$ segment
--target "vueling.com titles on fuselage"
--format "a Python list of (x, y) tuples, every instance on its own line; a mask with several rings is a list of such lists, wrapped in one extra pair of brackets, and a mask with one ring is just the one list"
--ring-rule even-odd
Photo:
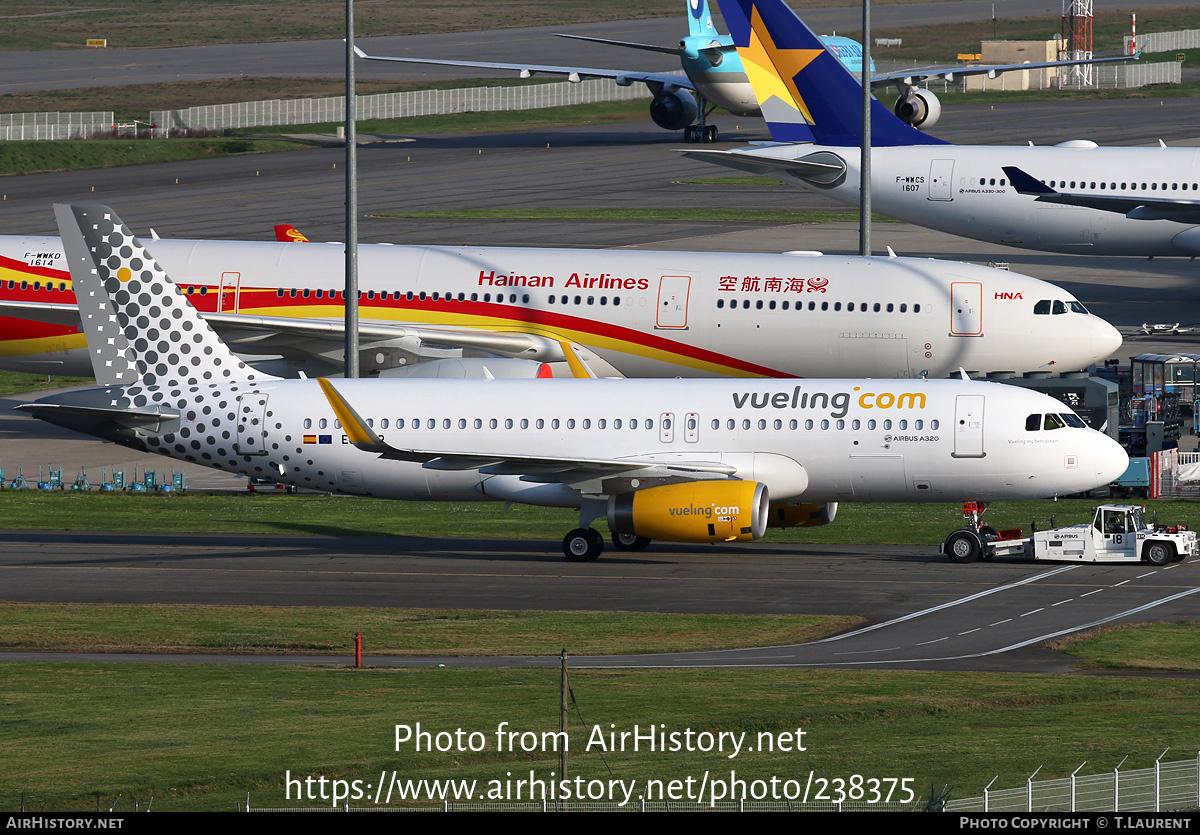
[[(734, 407), (739, 410), (748, 407), (758, 409), (771, 408), (775, 409), (824, 410), (832, 409), (830, 417), (843, 418), (848, 412), (852, 395), (847, 392), (828, 393), (824, 392), (806, 392), (797, 384), (792, 393), (744, 392), (732, 394)], [(923, 410), (926, 406), (926, 395), (920, 392), (906, 392), (897, 394), (890, 392), (864, 392), (857, 396), (857, 405), (864, 409), (894, 409)], [(852, 391), (859, 392), (861, 388), (856, 386)]]

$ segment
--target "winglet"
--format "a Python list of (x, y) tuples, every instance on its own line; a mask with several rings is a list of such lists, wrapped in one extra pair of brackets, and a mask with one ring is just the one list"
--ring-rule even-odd
[(320, 386), (351, 443), (358, 449), (375, 452), (384, 452), (388, 446), (374, 432), (326, 378), (317, 378)]
[(1015, 166), (1003, 166), (1002, 169), (1009, 179), (1010, 183), (1018, 193), (1026, 195), (1042, 195), (1055, 194), (1059, 192)]
[(560, 340), (560, 345), (569, 367), (572, 373), (573, 377), (580, 379), (597, 379), (597, 375), (591, 370), (578, 353), (577, 346), (564, 340)]

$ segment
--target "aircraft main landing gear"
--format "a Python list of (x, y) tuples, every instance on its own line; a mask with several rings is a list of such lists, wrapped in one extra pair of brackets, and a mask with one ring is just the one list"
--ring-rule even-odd
[(718, 141), (718, 129), (716, 125), (692, 125), (685, 128), (684, 133), (685, 142), (706, 143), (712, 143)]
[(604, 545), (603, 537), (592, 528), (578, 528), (567, 534), (563, 541), (563, 551), (568, 560), (576, 562), (594, 561), (601, 555)]
[(645, 537), (630, 533), (613, 533), (610, 540), (617, 549), (625, 551), (639, 551), (645, 549), (651, 542), (650, 538)]

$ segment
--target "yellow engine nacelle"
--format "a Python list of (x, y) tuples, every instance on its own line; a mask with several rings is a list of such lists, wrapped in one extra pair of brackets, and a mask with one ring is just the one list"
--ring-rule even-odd
[(771, 502), (769, 507), (768, 528), (813, 527), (829, 524), (836, 518), (838, 502), (817, 502), (783, 501), (781, 502)]
[(610, 497), (608, 508), (608, 522), (612, 531), (640, 536), (662, 541), (685, 542), (721, 542), (751, 540), (763, 537), (767, 526), (768, 492), (765, 484), (749, 481), (697, 481), (650, 488)]

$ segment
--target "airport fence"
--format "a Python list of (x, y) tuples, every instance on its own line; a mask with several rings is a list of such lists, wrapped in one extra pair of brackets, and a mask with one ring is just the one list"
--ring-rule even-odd
[(41, 112), (0, 114), (0, 140), (54, 140), (88, 138), (94, 134), (113, 130), (115, 124), (113, 111), (103, 112)]
[[(1137, 38), (1137, 47), (1146, 53), (1158, 53), (1200, 48), (1200, 29), (1190, 29), (1146, 34)], [(1128, 55), (1131, 51), (1131, 43), (1134, 39), (1129, 36), (1124, 36), (1124, 52)]]
[(594, 801), (559, 803), (552, 801), (514, 801), (474, 802), (446, 801), (409, 806), (352, 806), (346, 803), (336, 807), (255, 807), (247, 803), (244, 807), (239, 802), (239, 811), (254, 812), (547, 812), (823, 812), (908, 812), (925, 810), (925, 801), (919, 798), (911, 803), (883, 803), (849, 802), (838, 804), (826, 802), (805, 804), (785, 801), (706, 801), (702, 802), (658, 801), (641, 800), (624, 804), (616, 802)]
[[(525, 84), (503, 87), (486, 87), (415, 91), (357, 96), (358, 121), (484, 111), (516, 111), (609, 101), (638, 100), (649, 96), (648, 88), (642, 83), (621, 86), (608, 79), (593, 79), (574, 83)], [(302, 99), (254, 101), (150, 112), (150, 121), (164, 136), (168, 130), (244, 128), (266, 126), (319, 124), (344, 122), (344, 96)]]
[[(971, 77), (958, 77), (951, 81), (941, 78), (932, 78), (923, 84), (936, 93), (952, 94), (961, 92), (1038, 90), (1047, 89), (1128, 89), (1160, 84), (1177, 84), (1182, 82), (1181, 64), (1174, 61), (1156, 63), (1132, 62), (1128, 64), (1095, 65), (1090, 68), (1091, 78), (1086, 80), (1065, 71), (1061, 79), (1052, 72), (1044, 70), (1021, 70), (998, 74), (994, 79), (983, 75)], [(897, 66), (887, 72), (899, 72), (913, 67)], [(878, 97), (882, 100), (888, 97), (879, 92)]]
[(1191, 810), (1200, 805), (1200, 752), (1195, 759), (1166, 763), (1157, 762), (1153, 767), (1122, 772), (1116, 767), (1112, 772), (1038, 781), (1029, 780), (1023, 788), (987, 791), (980, 797), (949, 801), (944, 808), (948, 812), (1146, 812)]

